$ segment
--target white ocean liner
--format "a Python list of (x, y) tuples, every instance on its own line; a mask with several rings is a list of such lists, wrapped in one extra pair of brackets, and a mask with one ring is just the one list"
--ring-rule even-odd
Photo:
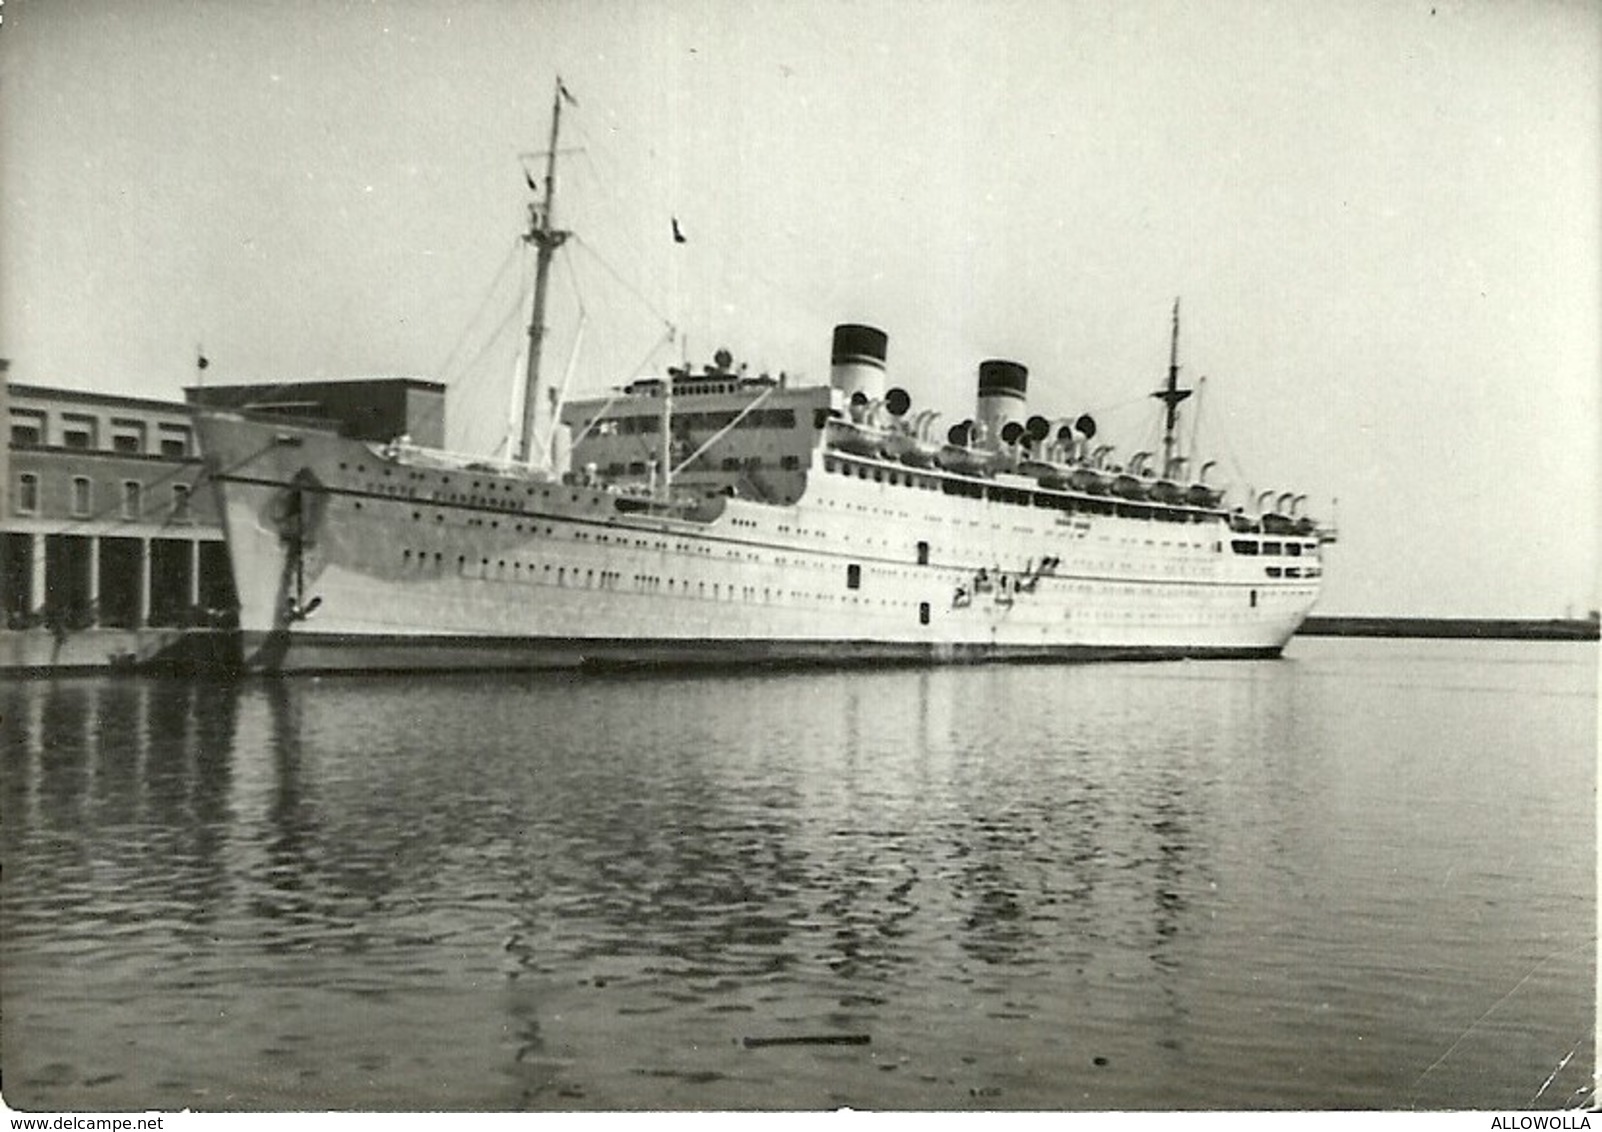
[[(467, 461), (397, 443), (365, 443), (259, 414), (196, 409), (197, 430), (219, 501), (239, 598), (244, 663), (253, 670), (527, 668), (554, 666), (1277, 656), (1316, 601), (1329, 529), (1300, 514), (1303, 496), (1267, 494), (1226, 510), (1223, 492), (1178, 447), (1178, 303), (1167, 383), (1155, 394), (1165, 413), (1162, 450), (1116, 463), (1088, 416), (1056, 421), (1027, 414), (1027, 369), (1005, 359), (980, 363), (975, 418), (943, 429), (886, 380), (887, 336), (874, 327), (845, 323), (834, 330), (830, 384), (809, 386), (747, 373), (722, 351), (711, 365), (633, 381), (610, 396), (566, 405), (557, 424), (539, 374), (547, 269), (567, 234), (551, 225), (554, 165), (564, 92), (558, 85), (542, 199), (531, 206), (527, 239), (538, 257), (519, 461)], [(552, 453), (567, 448), (567, 469), (553, 466)]]

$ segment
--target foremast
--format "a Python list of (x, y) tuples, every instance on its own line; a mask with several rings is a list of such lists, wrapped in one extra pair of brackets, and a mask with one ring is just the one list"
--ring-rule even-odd
[(1178, 384), (1179, 367), (1178, 360), (1179, 318), (1180, 300), (1176, 298), (1173, 306), (1171, 339), (1170, 362), (1165, 386), (1151, 395), (1165, 404), (1162, 476), (1167, 479), (1173, 475), (1178, 441), (1178, 406), (1192, 395), (1193, 390), (1180, 388)]
[[(542, 200), (529, 204), (529, 227), (523, 238), (536, 252), (535, 280), (528, 333), (528, 349), (521, 430), (518, 441), (517, 456), (519, 462), (549, 471), (551, 438), (554, 422), (544, 403), (546, 399), (541, 378), (541, 364), (550, 267), (555, 254), (572, 233), (557, 228), (554, 223), (555, 178), (562, 104), (571, 98), (558, 76), (554, 89), (549, 146), (545, 158)], [(539, 427), (543, 417), (545, 425), (543, 437)]]

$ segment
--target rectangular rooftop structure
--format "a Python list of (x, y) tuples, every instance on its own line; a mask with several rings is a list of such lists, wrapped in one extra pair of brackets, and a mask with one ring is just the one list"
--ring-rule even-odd
[(384, 377), (185, 387), (185, 397), (190, 405), (247, 411), (255, 415), (269, 415), (324, 425), (348, 438), (383, 443), (408, 435), (414, 444), (438, 449), (444, 446), (445, 385), (437, 382), (412, 377)]

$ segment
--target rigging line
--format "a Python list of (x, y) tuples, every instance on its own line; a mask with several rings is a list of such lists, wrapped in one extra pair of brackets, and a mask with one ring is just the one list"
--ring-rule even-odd
[(616, 281), (633, 295), (656, 317), (665, 325), (671, 327), (672, 321), (647, 299), (639, 289), (629, 282), (599, 254), (589, 242), (574, 234), (570, 237), (570, 241), (585, 249), (612, 277)]
[(646, 254), (645, 245), (627, 221), (622, 200), (608, 185), (606, 176), (593, 162), (586, 147), (582, 154), (590, 166), (597, 184), (602, 188), (601, 198), (614, 221), (618, 230), (630, 246), (632, 251), (641, 262), (647, 262), (651, 257)]
[(1198, 379), (1195, 389), (1195, 397), (1192, 411), (1191, 432), (1189, 447), (1189, 458), (1194, 461), (1198, 453), (1198, 438), (1204, 392), (1207, 379), (1205, 375)]
[(581, 285), (571, 256), (562, 256), (561, 259), (567, 270), (578, 311), (577, 311), (581, 325), (588, 315), (583, 296)]
[[(604, 417), (606, 412), (624, 393), (623, 387), (615, 388), (603, 404), (570, 441), (570, 448), (575, 448)], [(630, 373), (635, 375), (639, 374), (662, 347), (672, 342), (676, 335), (676, 329), (670, 325), (667, 329)], [(671, 381), (671, 375), (664, 380)]]
[(515, 319), (520, 315), (524, 307), (523, 296), (519, 293), (513, 299), (501, 321), (495, 330), (480, 346), (468, 363), (463, 367), (462, 378), (455, 387), (458, 393), (465, 393), (472, 388), (475, 368), (491, 348), (497, 345)]
[[(53, 533), (67, 535), (82, 531), (102, 522), (114, 524), (113, 531), (123, 527), (147, 523), (155, 524), (158, 530), (168, 530), (182, 522), (187, 530), (199, 526), (194, 519), (177, 520), (171, 511), (157, 521), (154, 516), (147, 519), (144, 494), (147, 489), (154, 489), (173, 481), (191, 466), (191, 462), (186, 461), (150, 481), (139, 481), (141, 489), (140, 512), (136, 518), (121, 517), (111, 519), (111, 512), (120, 509), (121, 502), (110, 503), (86, 516), (80, 516), (57, 529)], [(209, 480), (228, 475), (238, 468), (254, 460), (272, 448), (275, 442), (269, 442), (228, 467), (214, 472), (207, 469), (203, 463), (194, 481), (189, 485), (191, 501), (196, 490)], [(120, 537), (107, 532), (103, 537)]]
[(456, 360), (458, 354), (466, 344), (469, 336), (507, 272), (507, 268), (516, 260), (521, 240), (513, 237), (491, 281), (462, 330), (460, 336), (436, 371), (444, 377), (450, 373), (452, 363)]
[(715, 433), (689, 456), (672, 469), (671, 476), (677, 476), (690, 464), (710, 449), (742, 421), (777, 389), (778, 385), (771, 385), (750, 402), (726, 425)]

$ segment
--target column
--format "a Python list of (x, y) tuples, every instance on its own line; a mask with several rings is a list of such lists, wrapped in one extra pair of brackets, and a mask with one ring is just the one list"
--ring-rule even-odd
[(199, 607), (201, 597), (200, 552), (201, 543), (199, 539), (191, 539), (189, 546), (189, 583), (188, 604), (191, 612)]
[(151, 573), (150, 559), (151, 553), (151, 538), (142, 536), (139, 541), (137, 608), (135, 619), (135, 628), (146, 628), (149, 622)]
[(100, 560), (101, 536), (91, 534), (89, 541), (87, 577), (87, 598), (89, 613), (89, 626), (98, 627), (100, 620)]
[(29, 542), (30, 577), (28, 611), (30, 615), (36, 614), (43, 610), (47, 601), (46, 578), (46, 535), (31, 532), (28, 536)]

